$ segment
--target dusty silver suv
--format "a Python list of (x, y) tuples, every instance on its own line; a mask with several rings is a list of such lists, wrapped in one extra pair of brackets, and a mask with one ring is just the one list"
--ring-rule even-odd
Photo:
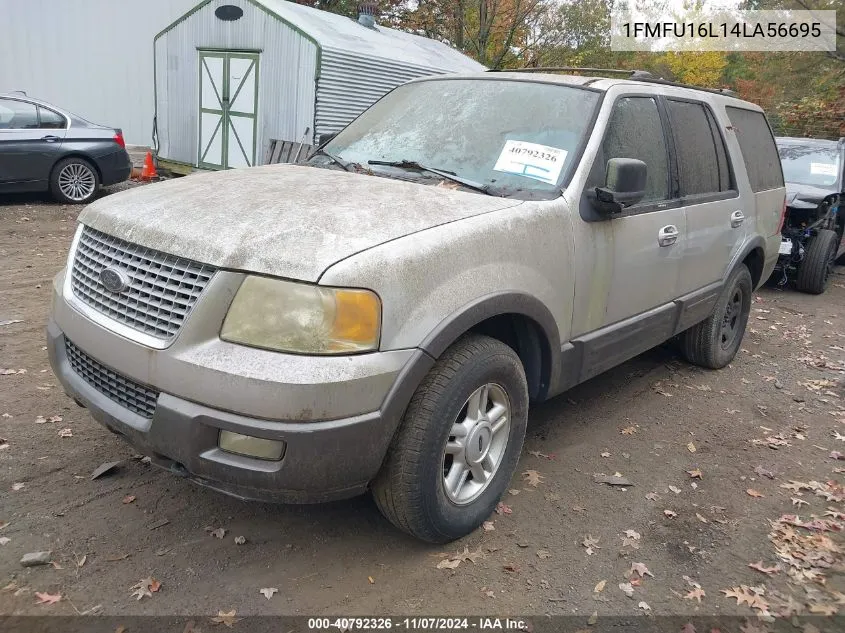
[(395, 89), (320, 149), (305, 166), (277, 165), (191, 176), (112, 195), (84, 209), (65, 270), (57, 276), (49, 334), (50, 362), (67, 392), (99, 421), (171, 472), (241, 498), (301, 502), (343, 498), (371, 490), (380, 509), (393, 524), (422, 539), (438, 543), (463, 536), (488, 518), (512, 477), (522, 446), (530, 403), (545, 400), (674, 336), (689, 361), (710, 368), (722, 368), (734, 358), (746, 327), (753, 289), (769, 276), (778, 257), (785, 191), (773, 135), (760, 108), (730, 96), (653, 81), (516, 73), (490, 73), (420, 79)]

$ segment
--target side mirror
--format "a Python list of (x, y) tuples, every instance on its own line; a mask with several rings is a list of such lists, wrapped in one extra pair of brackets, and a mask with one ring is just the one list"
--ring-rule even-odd
[(642, 200), (645, 194), (647, 175), (647, 165), (642, 161), (637, 159), (623, 158), (614, 158), (607, 161), (605, 187), (597, 187), (595, 191), (596, 195), (595, 204), (600, 211), (609, 214), (616, 214), (621, 212), (623, 208), (633, 205)]
[(339, 133), (336, 132), (332, 133), (324, 133), (319, 135), (318, 140), (318, 146), (322, 147), (334, 138)]

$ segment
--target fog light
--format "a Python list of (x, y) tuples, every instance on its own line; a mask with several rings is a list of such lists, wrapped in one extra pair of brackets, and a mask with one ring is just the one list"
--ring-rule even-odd
[(285, 446), (285, 442), (254, 437), (223, 430), (221, 430), (219, 436), (219, 448), (227, 452), (267, 460), (280, 460), (284, 454)]

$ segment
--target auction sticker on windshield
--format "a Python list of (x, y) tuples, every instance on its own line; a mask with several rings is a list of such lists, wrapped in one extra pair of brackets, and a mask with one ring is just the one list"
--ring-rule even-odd
[(552, 184), (556, 183), (564, 165), (568, 152), (562, 149), (524, 141), (512, 140), (507, 140), (493, 169), (500, 172), (514, 174)]
[(837, 165), (829, 163), (821, 163), (811, 162), (810, 167), (810, 173), (814, 175), (837, 176)]

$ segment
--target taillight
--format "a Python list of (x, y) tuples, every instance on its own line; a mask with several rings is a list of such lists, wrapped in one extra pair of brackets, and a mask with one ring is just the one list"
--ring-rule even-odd
[(780, 221), (776, 233), (780, 234), (785, 221), (786, 214), (787, 210), (787, 206), (786, 195), (784, 198), (781, 215)]
[(118, 144), (121, 147), (125, 149), (126, 146), (124, 138), (121, 130), (116, 130), (113, 138), (114, 142)]

